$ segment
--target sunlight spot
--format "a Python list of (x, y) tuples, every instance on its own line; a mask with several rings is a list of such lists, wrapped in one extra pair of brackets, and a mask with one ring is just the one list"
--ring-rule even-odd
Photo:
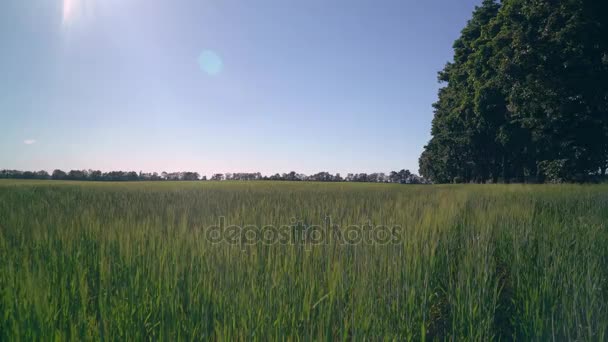
[(204, 50), (200, 55), (198, 61), (199, 66), (203, 72), (213, 76), (218, 74), (222, 71), (223, 67), (223, 62), (220, 56), (215, 52), (211, 50)]
[(75, 8), (77, 0), (63, 0), (63, 23), (66, 24), (74, 17)]
[[(63, 5), (62, 12), (62, 23), (64, 27), (69, 27), (79, 23), (80, 22), (91, 18), (97, 8), (103, 1), (91, 0), (62, 0)], [(107, 5), (110, 0), (104, 0), (103, 3)]]
[(29, 145), (35, 144), (36, 142), (36, 140), (32, 139), (26, 139), (25, 141), (24, 139), (24, 144)]

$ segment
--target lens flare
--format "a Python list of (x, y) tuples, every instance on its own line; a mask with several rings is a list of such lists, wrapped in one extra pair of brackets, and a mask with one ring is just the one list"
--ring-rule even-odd
[(209, 75), (213, 76), (218, 74), (222, 71), (223, 67), (223, 62), (221, 58), (215, 51), (209, 50), (204, 50), (200, 55), (198, 60), (199, 66), (201, 70)]

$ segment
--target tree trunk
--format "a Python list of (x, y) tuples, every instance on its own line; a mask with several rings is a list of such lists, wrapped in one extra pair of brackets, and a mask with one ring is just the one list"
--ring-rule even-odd
[(502, 161), (502, 165), (503, 183), (508, 184), (510, 180), (509, 177), (508, 173), (508, 169), (505, 155), (503, 155)]

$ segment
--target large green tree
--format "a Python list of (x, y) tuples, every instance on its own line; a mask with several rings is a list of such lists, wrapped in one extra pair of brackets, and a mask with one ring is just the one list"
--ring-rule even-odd
[(494, 157), (494, 137), (488, 135), (488, 129), (483, 127), (488, 124), (476, 109), (477, 98), (475, 88), (480, 81), (479, 76), (487, 78), (483, 70), (477, 70), (480, 64), (478, 60), (488, 58), (482, 54), (488, 42), (484, 29), (497, 14), (500, 6), (494, 1), (486, 0), (475, 11), (472, 18), (461, 32), (461, 36), (454, 44), (454, 61), (447, 64), (439, 74), (439, 80), (447, 85), (440, 90), (438, 101), (434, 104), (435, 114), (432, 125), (432, 139), (426, 147), (420, 159), (420, 171), (424, 176), (437, 182), (448, 182), (454, 180), (470, 181), (475, 180), (484, 181), (490, 176)]
[(436, 182), (462, 181), (466, 182), (543, 180), (556, 181), (587, 180), (593, 176), (605, 173), (608, 156), (608, 34), (607, 5), (599, 1), (585, 0), (506, 0), (501, 3), (491, 0), (485, 0), (475, 11), (454, 46), (454, 60), (439, 73), (439, 79), (446, 84), (440, 91), (432, 127), (432, 137), (420, 158), (420, 174)]

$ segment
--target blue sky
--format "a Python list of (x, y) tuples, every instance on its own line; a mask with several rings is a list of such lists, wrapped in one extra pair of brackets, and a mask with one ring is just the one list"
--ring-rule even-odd
[(385, 172), (405, 168), (417, 172), (419, 155), (430, 136), (433, 103), (437, 98), (437, 73), (452, 56), (452, 44), (480, 0), (306, 0), (2, 0), (0, 10), (0, 168), (31, 170), (78, 169), (165, 171), (193, 170), (205, 174), (218, 172), (259, 171), (265, 174), (280, 172)]

